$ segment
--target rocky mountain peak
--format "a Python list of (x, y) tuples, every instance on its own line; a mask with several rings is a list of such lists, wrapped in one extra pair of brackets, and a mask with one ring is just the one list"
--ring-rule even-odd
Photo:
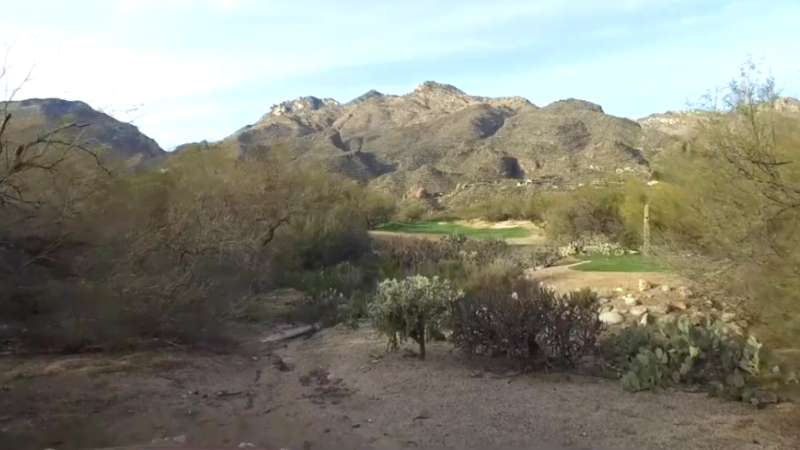
[(358, 103), (366, 101), (375, 98), (380, 98), (384, 97), (384, 94), (378, 91), (373, 89), (368, 91), (360, 96), (352, 100), (350, 103)]
[(796, 113), (800, 113), (800, 100), (792, 97), (782, 97), (775, 100), (775, 109), (780, 112)]
[(600, 113), (604, 113), (603, 108), (599, 105), (588, 101), (572, 98), (559, 100), (549, 104), (544, 108), (548, 110), (568, 112), (580, 110), (586, 110)]
[(454, 96), (465, 97), (468, 95), (459, 89), (452, 85), (440, 83), (433, 81), (426, 81), (416, 87), (413, 94), (422, 95), (447, 95)]
[(321, 99), (313, 96), (304, 96), (296, 99), (282, 102), (276, 105), (273, 105), (270, 112), (270, 115), (279, 116), (289, 114), (300, 114), (306, 112), (318, 110), (327, 106), (339, 106), (339, 102), (330, 98)]

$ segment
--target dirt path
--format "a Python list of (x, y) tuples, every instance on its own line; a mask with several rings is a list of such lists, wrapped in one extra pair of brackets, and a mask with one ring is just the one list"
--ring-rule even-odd
[(0, 360), (0, 448), (20, 450), (53, 448), (57, 450), (143, 444), (165, 437), (158, 444), (236, 447), (243, 442), (274, 449), (516, 448), (567, 449), (800, 449), (800, 409), (790, 403), (762, 410), (686, 392), (627, 394), (616, 381), (558, 374), (509, 376), (482, 370), (442, 344), (432, 346), (427, 362), (405, 357), (402, 353), (384, 354), (384, 341), (368, 329), (334, 328), (271, 352), (253, 338), (237, 355), (143, 354), (120, 356), (47, 357)]

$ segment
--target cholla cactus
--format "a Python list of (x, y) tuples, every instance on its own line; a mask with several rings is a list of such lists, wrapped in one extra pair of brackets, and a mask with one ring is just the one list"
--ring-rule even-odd
[(417, 275), (400, 280), (386, 279), (379, 284), (375, 300), (370, 306), (370, 316), (376, 328), (387, 336), (389, 349), (394, 350), (398, 348), (400, 342), (404, 341), (409, 337), (419, 344), (420, 358), (424, 360), (426, 351), (425, 344), (434, 335), (440, 335), (450, 310), (450, 304), (461, 297), (462, 293), (454, 289), (448, 280), (442, 280), (437, 277), (429, 278)]

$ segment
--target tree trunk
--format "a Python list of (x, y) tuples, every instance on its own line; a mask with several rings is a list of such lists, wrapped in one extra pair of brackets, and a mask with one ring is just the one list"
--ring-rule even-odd
[(424, 360), (426, 356), (426, 344), (425, 323), (424, 316), (419, 316), (417, 323), (417, 341), (419, 345), (420, 353), (420, 359)]

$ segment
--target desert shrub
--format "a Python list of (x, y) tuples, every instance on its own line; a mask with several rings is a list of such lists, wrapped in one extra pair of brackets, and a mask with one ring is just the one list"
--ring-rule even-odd
[(724, 106), (708, 105), (702, 113), (692, 136), (678, 148), (660, 158), (656, 167), (669, 189), (658, 200), (654, 212), (668, 208), (677, 211), (657, 236), (672, 253), (682, 256), (686, 274), (707, 286), (738, 297), (745, 297), (748, 310), (760, 319), (759, 335), (769, 343), (780, 346), (792, 346), (800, 337), (800, 238), (797, 225), (800, 221), (800, 166), (795, 162), (800, 141), (796, 114), (780, 109), (773, 79), (761, 76), (752, 65), (747, 65), (726, 91)]
[(599, 303), (597, 294), (588, 289), (578, 291), (574, 291), (564, 295), (542, 296), (541, 300), (543, 307), (543, 332), (541, 336), (542, 347), (550, 359), (562, 365), (573, 365), (578, 358), (594, 350), (599, 336), (603, 327), (598, 317)]
[(452, 339), (455, 345), (469, 354), (502, 355), (515, 359), (529, 360), (540, 356), (537, 338), (541, 332), (542, 322), (541, 304), (529, 300), (550, 293), (544, 291), (537, 285), (503, 277), (490, 284), (478, 284), (468, 291), (463, 298), (455, 303), (452, 319)]
[(434, 336), (441, 335), (451, 308), (451, 303), (460, 297), (461, 293), (452, 287), (449, 281), (436, 277), (412, 276), (402, 280), (388, 279), (379, 284), (374, 302), (369, 307), (369, 314), (377, 330), (387, 335), (389, 349), (398, 349), (399, 343), (411, 338), (419, 345), (420, 358), (424, 360), (426, 353), (426, 343)]
[(746, 400), (755, 388), (757, 378), (761, 375), (764, 366), (761, 355), (762, 344), (753, 336), (744, 337), (728, 332), (724, 324), (716, 322), (694, 325), (685, 317), (674, 323), (654, 325), (643, 328), (626, 328), (604, 345), (620, 346), (613, 352), (624, 373), (621, 380), (625, 389), (632, 391), (648, 390), (675, 384), (689, 384), (703, 386), (713, 393)]
[(468, 201), (462, 200), (452, 207), (460, 219), (484, 219), (492, 221), (500, 221), (512, 219), (522, 219), (538, 222), (542, 220), (542, 214), (544, 210), (543, 198), (537, 194), (535, 190), (522, 188), (500, 188), (483, 194), (468, 196)]
[(356, 325), (358, 321), (367, 317), (368, 313), (368, 305), (374, 294), (377, 278), (377, 268), (371, 258), (364, 258), (357, 261), (341, 263), (337, 265), (321, 269), (304, 271), (286, 275), (280, 283), (305, 292), (306, 298), (297, 314), (293, 315), (293, 319), (308, 322), (322, 321), (327, 324), (342, 322), (352, 325)]
[(524, 271), (522, 266), (518, 265), (513, 261), (505, 258), (498, 258), (488, 263), (475, 267), (469, 273), (467, 278), (463, 280), (462, 285), (467, 292), (480, 289), (487, 286), (493, 286), (499, 288), (510, 285), (514, 282), (522, 277)]
[(365, 192), (364, 197), (361, 203), (361, 207), (364, 213), (365, 223), (369, 230), (381, 224), (389, 222), (394, 215), (397, 209), (397, 205), (394, 199), (387, 194), (373, 190), (367, 189)]
[(285, 274), (280, 281), (282, 285), (300, 290), (310, 295), (333, 289), (347, 295), (351, 294), (360, 290), (372, 288), (377, 280), (376, 274), (368, 260), (350, 261), (331, 266), (318, 269)]
[(343, 310), (348, 307), (349, 302), (349, 298), (339, 291), (332, 288), (322, 291), (317, 291), (312, 293), (306, 294), (301, 302), (293, 308), (285, 318), (293, 322), (310, 323), (320, 322), (324, 325), (329, 326), (340, 322), (347, 318)]
[(625, 198), (624, 192), (618, 188), (583, 187), (576, 190), (567, 192), (551, 193), (547, 201), (547, 208), (544, 212), (545, 229), (549, 237), (559, 242), (570, 242), (578, 240), (587, 235), (603, 235), (624, 245), (637, 245), (638, 241), (636, 236), (628, 229), (621, 213), (620, 208)]
[[(84, 348), (128, 346), (154, 338), (191, 345), (224, 340), (229, 319), (263, 317), (277, 308), (262, 308), (260, 301), (289, 273), (321, 271), (342, 261), (355, 260), (370, 249), (366, 228), (372, 216), (386, 213), (381, 199), (366, 200), (370, 194), (355, 182), (317, 172), (313, 167), (288, 170), (280, 155), (262, 160), (238, 160), (217, 149), (210, 151), (186, 151), (172, 157), (160, 168), (108, 173), (91, 158), (85, 161), (66, 159), (55, 169), (39, 173), (15, 174), (26, 197), (37, 200), (23, 211), (19, 205), (0, 204), (0, 313), (18, 329), (28, 330), (17, 337), (32, 347), (74, 351)], [(356, 270), (337, 268), (336, 276), (322, 275), (312, 298), (321, 297), (329, 278), (338, 278), (330, 287), (346, 291), (363, 282)], [(330, 315), (327, 301), (317, 301), (320, 318)]]
[(436, 240), (404, 238), (381, 238), (374, 241), (374, 252), (379, 259), (380, 269), (383, 278), (421, 274), (427, 276), (443, 276), (449, 279), (461, 281), (467, 277), (470, 272), (508, 254), (508, 244), (499, 240), (475, 240), (457, 235), (449, 235)]
[(407, 199), (399, 203), (394, 211), (392, 219), (401, 222), (414, 222), (420, 220), (427, 214), (429, 207), (423, 200)]
[(597, 338), (602, 330), (602, 326), (598, 319), (598, 303), (596, 294), (586, 290), (565, 295), (561, 295), (534, 282), (517, 278), (500, 278), (489, 284), (480, 283), (469, 289), (463, 299), (456, 301), (453, 316), (453, 339), (456, 346), (471, 354), (503, 355), (516, 360), (529, 361), (544, 358), (556, 365), (568, 366), (574, 364), (578, 358), (594, 350)]

